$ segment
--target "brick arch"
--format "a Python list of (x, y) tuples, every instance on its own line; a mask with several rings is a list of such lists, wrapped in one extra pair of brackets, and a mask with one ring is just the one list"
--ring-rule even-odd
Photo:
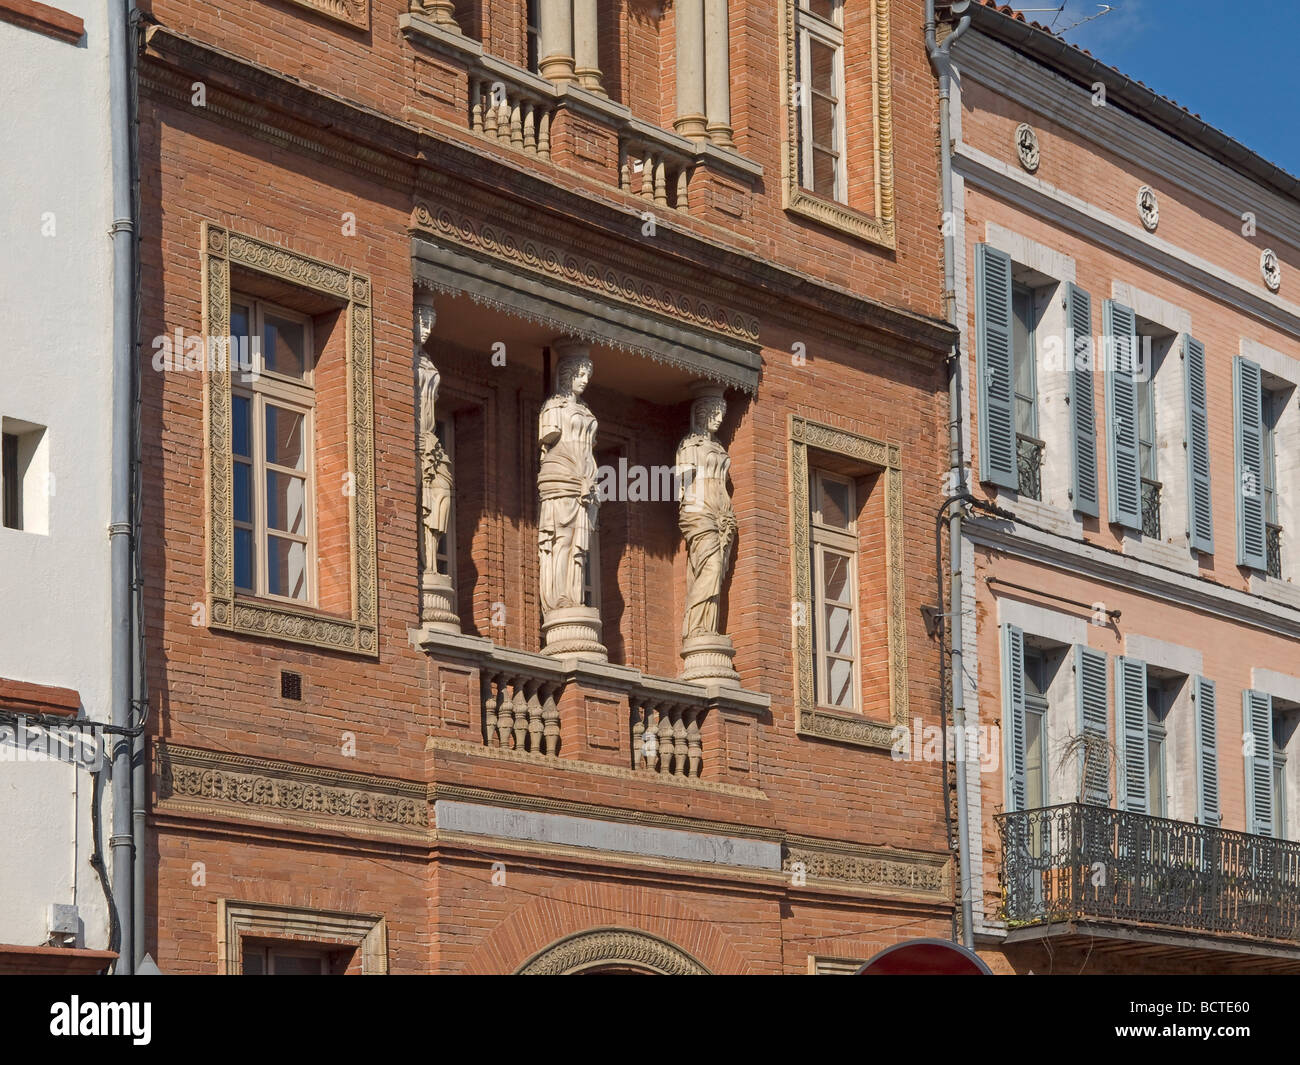
[[(658, 890), (641, 885), (558, 885), (553, 896), (531, 898), (502, 921), (474, 952), (461, 972), (470, 975), (514, 973), (552, 948), (557, 948), (585, 934), (620, 933), (655, 940), (675, 954), (655, 953), (660, 960), (672, 957), (693, 963), (711, 973), (750, 974), (750, 962), (736, 950), (727, 936), (702, 914)], [(615, 942), (607, 939), (602, 946), (615, 947)], [(629, 963), (636, 964), (636, 958), (624, 958)]]

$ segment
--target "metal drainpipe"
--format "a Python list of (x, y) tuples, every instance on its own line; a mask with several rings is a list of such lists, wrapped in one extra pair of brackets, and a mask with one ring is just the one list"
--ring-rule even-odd
[[(111, 573), (111, 720), (113, 725), (127, 729), (132, 723), (132, 561), (131, 462), (133, 398), (134, 264), (134, 231), (129, 116), (129, 13), (132, 0), (115, 0), (109, 7), (110, 128), (113, 219), (111, 229), (113, 256), (111, 515), (109, 529)], [(113, 899), (121, 930), (115, 974), (132, 975), (135, 961), (134, 892), (135, 853), (132, 819), (132, 736), (113, 734), (112, 780), (112, 831), (110, 842)]]
[[(949, 519), (951, 590), (948, 617), (940, 620), (949, 633), (953, 730), (962, 749), (955, 765), (958, 807), (958, 852), (963, 946), (974, 949), (973, 918), (973, 885), (971, 871), (966, 755), (969, 750), (965, 729), (961, 612), (963, 599), (962, 546), (962, 506), (952, 508)], [(952, 65), (948, 50), (969, 27), (968, 0), (958, 0), (951, 5), (952, 14), (962, 16), (955, 30), (939, 45), (936, 40), (935, 0), (926, 0), (925, 19), (926, 48), (939, 82), (939, 109), (945, 316), (958, 329), (956, 301), (950, 118), (949, 114)], [(961, 430), (961, 382), (959, 349), (954, 349), (949, 358), (949, 436), (951, 484), (947, 495), (959, 495), (967, 492)]]

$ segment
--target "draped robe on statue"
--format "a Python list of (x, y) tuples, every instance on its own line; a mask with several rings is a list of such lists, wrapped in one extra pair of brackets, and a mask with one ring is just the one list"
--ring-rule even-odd
[(736, 532), (736, 521), (727, 487), (730, 459), (722, 445), (709, 435), (693, 433), (682, 440), (675, 459), (682, 478), (679, 524), (687, 549), (687, 588), (682, 635), (686, 637), (718, 633), (720, 594)]
[(538, 475), (539, 498), (540, 594), (543, 613), (556, 609), (583, 606), (585, 567), (592, 535), (597, 525), (598, 502), (596, 496), (597, 469), (593, 451), (597, 422), (588, 407), (573, 395), (548, 399), (539, 415), (539, 439), (544, 447)]

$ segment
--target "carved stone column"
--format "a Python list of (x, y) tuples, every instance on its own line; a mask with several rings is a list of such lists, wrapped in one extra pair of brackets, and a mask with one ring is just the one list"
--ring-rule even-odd
[(586, 344), (562, 338), (551, 345), (557, 357), (554, 390), (539, 413), (538, 436), (541, 453), (538, 475), (539, 513), (538, 518), (540, 595), (544, 652), (557, 657), (575, 657), (595, 661), (607, 662), (607, 652), (601, 641), (601, 623), (598, 605), (587, 603), (585, 594), (593, 544), (597, 535), (597, 469), (593, 447), (598, 423), (582, 399), (594, 369)]
[(573, 26), (575, 73), (580, 87), (605, 96), (599, 67), (598, 42), (597, 0), (573, 0)]
[(699, 141), (708, 139), (705, 92), (705, 61), (704, 44), (705, 22), (705, 0), (677, 0), (675, 9), (676, 31), (676, 101), (677, 115), (674, 122), (674, 130), (682, 136)]
[(426, 627), (450, 633), (461, 632), (452, 576), (438, 572), (437, 553), (439, 541), (448, 531), (453, 490), (453, 474), (450, 459), (437, 435), (435, 407), (441, 377), (425, 349), (436, 320), (435, 309), (429, 301), (416, 303), (414, 316), (417, 387), (417, 451), (420, 491), (420, 519), (421, 621)]
[(576, 82), (574, 42), (573, 0), (539, 0), (539, 19), (538, 36), (539, 72), (543, 77), (560, 84)]
[(729, 35), (728, 0), (704, 0), (704, 56), (706, 91), (707, 135), (712, 142), (727, 147), (734, 146), (730, 112), (729, 79)]

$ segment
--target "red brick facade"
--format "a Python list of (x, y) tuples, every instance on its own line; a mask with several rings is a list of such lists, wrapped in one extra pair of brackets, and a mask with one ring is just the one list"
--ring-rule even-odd
[[(382, 918), (387, 972), (511, 973), (555, 943), (598, 929), (646, 933), (651, 969), (670, 969), (683, 954), (711, 972), (808, 972), (811, 957), (865, 958), (902, 938), (949, 933), (952, 905), (938, 762), (895, 762), (887, 749), (800, 734), (795, 710), (790, 415), (895, 447), (901, 484), (902, 631), (887, 639), (888, 521), (883, 486), (864, 503), (860, 585), (862, 717), (890, 726), (889, 657), (906, 649), (906, 715), (939, 723), (938, 656), (918, 609), (934, 597), (933, 515), (943, 490), (948, 331), (941, 324), (933, 86), (923, 47), (920, 0), (879, 5), (891, 18), (894, 249), (808, 221), (783, 210), (777, 7), (762, 0), (730, 4), (732, 119), (739, 153), (763, 172), (702, 161), (690, 176), (690, 213), (657, 205), (656, 233), (642, 236), (644, 201), (618, 187), (619, 133), (594, 110), (557, 109), (549, 161), (467, 130), (470, 85), (463, 57), (402, 35), (402, 2), (371, 0), (364, 32), (293, 3), (235, 0), (218, 6), (159, 0), (141, 54), (143, 335), (206, 332), (204, 222), (369, 280), (377, 648), (361, 655), (208, 626), (212, 454), (203, 373), (144, 371), (145, 510), (153, 782), (147, 948), (166, 972), (237, 971), (239, 954), (221, 922), (227, 903)], [(677, 675), (686, 560), (672, 502), (610, 501), (600, 510), (600, 611), (611, 664), (628, 668), (570, 678), (559, 697), (559, 756), (484, 744), (483, 691), (500, 668), (482, 646), (538, 652), (536, 440), (544, 348), (559, 330), (460, 294), (434, 293), (437, 321), (427, 349), (443, 377), (437, 413), (455, 426), (457, 592), (464, 641), (421, 648), (412, 312), (413, 236), (532, 280), (546, 270), (546, 247), (561, 252), (554, 283), (667, 323), (659, 292), (683, 309), (676, 322), (696, 335), (762, 355), (756, 394), (731, 388), (721, 438), (729, 450), (738, 539), (723, 612), (744, 689), (771, 703), (697, 705), (704, 755), (698, 778), (634, 771), (628, 686)], [(319, 611), (345, 619), (356, 606), (358, 560), (349, 558), (348, 416), (326, 364), (348, 342), (337, 307), (232, 268), (231, 291), (258, 291), (313, 316), (323, 346), (315, 434)], [(599, 420), (598, 462), (669, 466), (689, 424), (690, 372), (596, 339), (589, 404)], [(606, 90), (644, 122), (672, 129), (673, 12), (601, 3)], [(598, 824), (643, 842), (622, 848), (444, 828), (440, 811), (512, 811), (529, 825)], [(514, 64), (523, 57), (523, 4), (486, 2), (458, 13), (464, 30), (488, 35), (483, 50)], [(376, 971), (349, 935), (283, 922), (277, 932), (237, 933), (243, 946), (281, 938), (344, 945), (348, 971)], [(653, 833), (713, 839), (717, 860), (666, 856)], [(577, 944), (599, 963), (638, 967), (620, 942), (598, 934)], [(281, 672), (301, 674), (302, 700), (281, 698)], [(742, 844), (765, 856), (747, 863), (726, 853)]]

